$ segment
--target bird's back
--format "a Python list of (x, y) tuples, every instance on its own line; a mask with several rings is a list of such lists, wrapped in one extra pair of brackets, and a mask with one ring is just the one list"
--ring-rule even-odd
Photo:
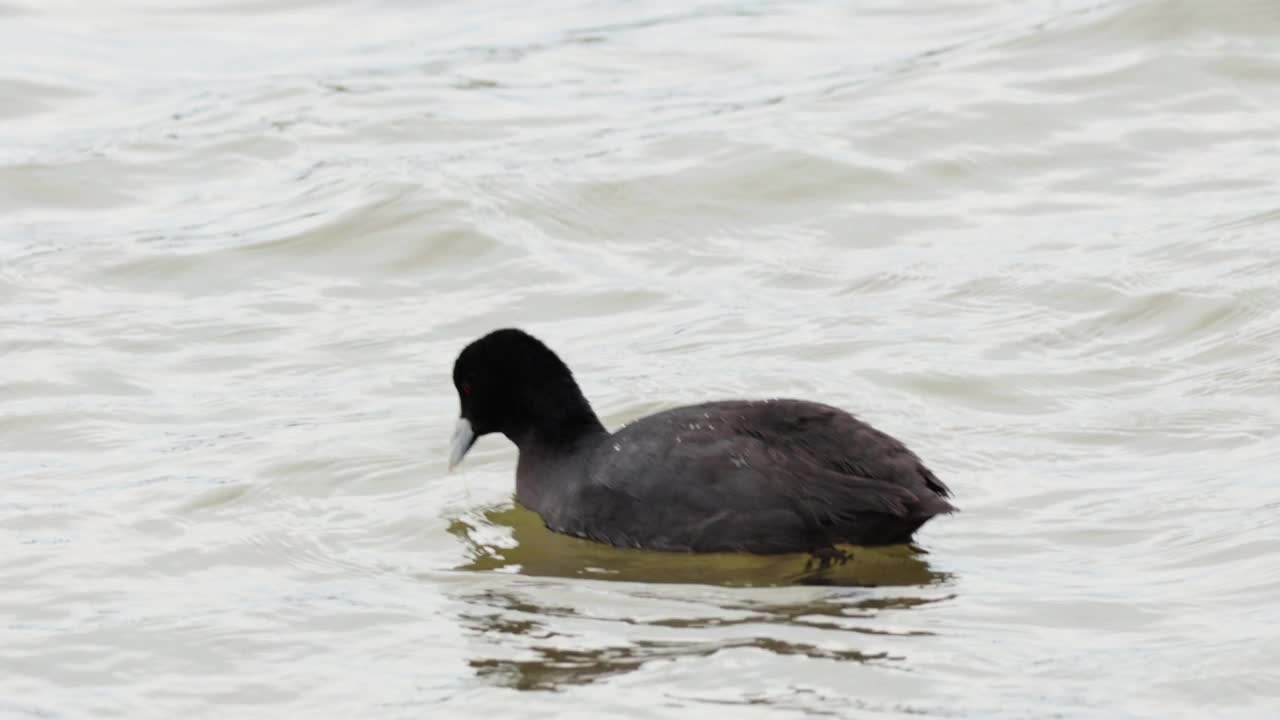
[(713, 402), (673, 409), (645, 417), (602, 439), (581, 458), (582, 474), (578, 488), (558, 514), (561, 530), (618, 545), (677, 550), (775, 552), (805, 551), (838, 543), (870, 545), (908, 542), (916, 529), (934, 515), (952, 511), (947, 489), (904, 444), (835, 407), (799, 400)]

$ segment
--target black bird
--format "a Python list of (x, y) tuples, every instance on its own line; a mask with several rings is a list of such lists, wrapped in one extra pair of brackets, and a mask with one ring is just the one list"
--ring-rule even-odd
[(539, 514), (550, 530), (617, 546), (683, 552), (811, 553), (825, 564), (849, 559), (836, 544), (872, 546), (910, 543), (914, 531), (935, 515), (953, 512), (949, 489), (902, 443), (840, 409), (815, 402), (788, 399), (714, 402), (676, 408), (644, 417), (612, 433), (602, 425), (563, 361), (541, 341), (518, 329), (499, 329), (471, 343), (458, 356), (452, 373), (462, 409), (453, 438), (448, 466), (453, 470), (480, 436), (499, 431), (517, 446), (516, 495), (518, 503)]

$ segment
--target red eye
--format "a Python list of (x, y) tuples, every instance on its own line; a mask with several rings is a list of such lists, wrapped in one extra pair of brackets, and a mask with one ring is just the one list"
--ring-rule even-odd
[(470, 382), (464, 382), (461, 387), (462, 394), (465, 396), (470, 396), (472, 393), (472, 388)]

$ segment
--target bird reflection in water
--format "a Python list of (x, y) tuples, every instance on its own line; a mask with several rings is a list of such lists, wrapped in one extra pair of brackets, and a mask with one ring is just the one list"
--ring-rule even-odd
[[(580, 578), (671, 584), (695, 583), (742, 587), (823, 584), (843, 586), (913, 588), (909, 595), (869, 589), (820, 591), (799, 602), (773, 604), (730, 594), (699, 617), (637, 618), (600, 616), (584, 608), (542, 603), (536, 593), (513, 590), (491, 590), (467, 596), (461, 623), (493, 648), (468, 661), (478, 676), (490, 682), (521, 690), (551, 690), (590, 683), (636, 671), (649, 662), (704, 658), (729, 650), (751, 648), (777, 655), (863, 663), (891, 663), (905, 659), (882, 650), (884, 643), (865, 636), (906, 636), (931, 634), (917, 630), (887, 629), (872, 620), (887, 610), (903, 610), (948, 600), (946, 574), (932, 571), (912, 548), (853, 549), (854, 559), (846, 565), (805, 572), (807, 556), (689, 555), (617, 549), (549, 532), (534, 513), (510, 507), (455, 521), (449, 529), (466, 543), (472, 555), (461, 570), (519, 573), (526, 576)], [(777, 637), (778, 633), (814, 639), (813, 630), (829, 633), (819, 644)], [(857, 649), (859, 635), (877, 646), (875, 653)], [(624, 641), (600, 643), (600, 638), (625, 637)], [(601, 625), (587, 635), (580, 634), (584, 626)], [(742, 633), (724, 637), (736, 625)]]

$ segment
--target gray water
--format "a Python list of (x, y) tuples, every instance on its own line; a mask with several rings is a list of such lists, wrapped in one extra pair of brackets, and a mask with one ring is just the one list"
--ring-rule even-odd
[[(0, 0), (0, 717), (729, 718), (1272, 718), (1280, 705), (1280, 322), (1280, 5), (1273, 0), (767, 2), (182, 0)], [(610, 549), (550, 534), (512, 501), (514, 449), (487, 437), (455, 474), (444, 469), (457, 403), (448, 375), (457, 350), (483, 331), (523, 325), (562, 353), (610, 427), (675, 404), (725, 397), (801, 396), (842, 405), (905, 440), (954, 488), (962, 513), (926, 525), (919, 547), (861, 551), (823, 587), (795, 583), (804, 558), (681, 557)]]

